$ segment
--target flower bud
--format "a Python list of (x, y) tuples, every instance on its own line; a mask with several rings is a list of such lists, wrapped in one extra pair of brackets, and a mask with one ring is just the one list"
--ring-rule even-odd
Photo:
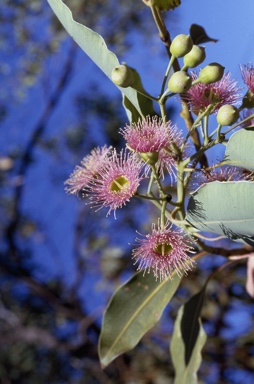
[(125, 88), (126, 88), (132, 85), (134, 81), (134, 76), (131, 68), (124, 64), (123, 64), (114, 68), (111, 75), (111, 79), (115, 85)]
[(236, 122), (238, 120), (239, 116), (239, 112), (237, 108), (236, 107), (229, 104), (225, 104), (227, 105), (223, 105), (218, 111), (216, 119), (217, 118), (218, 125), (219, 124), (223, 126), (230, 126)]
[(210, 84), (218, 81), (222, 79), (224, 72), (225, 67), (224, 67), (217, 63), (211, 63), (205, 67), (200, 71), (198, 79), (201, 82), (205, 84)]
[(174, 93), (183, 93), (187, 92), (190, 88), (192, 84), (192, 79), (190, 75), (189, 75), (184, 71), (176, 71), (171, 77), (168, 82), (168, 90)]
[(206, 57), (205, 48), (194, 44), (190, 52), (184, 56), (184, 66), (190, 68), (194, 68), (200, 64), (204, 61)]
[(170, 53), (177, 58), (178, 58), (182, 57), (191, 51), (193, 44), (193, 42), (190, 36), (191, 35), (180, 34), (174, 38), (170, 46)]

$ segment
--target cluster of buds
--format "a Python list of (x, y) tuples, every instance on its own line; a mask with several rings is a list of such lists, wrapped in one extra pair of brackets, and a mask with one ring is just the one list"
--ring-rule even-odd
[[(180, 34), (173, 39), (170, 48), (170, 52), (173, 58), (183, 58), (184, 65), (182, 70), (175, 72), (171, 77), (168, 82), (168, 90), (173, 93), (185, 93), (191, 88), (193, 84), (193, 80), (190, 74), (186, 73), (189, 68), (194, 68), (201, 64), (205, 60), (206, 56), (204, 47), (201, 47), (197, 45), (194, 45), (190, 35)], [(210, 84), (214, 83), (222, 79), (224, 72), (224, 67), (217, 63), (211, 63), (200, 70), (199, 77), (195, 79), (195, 83)]]

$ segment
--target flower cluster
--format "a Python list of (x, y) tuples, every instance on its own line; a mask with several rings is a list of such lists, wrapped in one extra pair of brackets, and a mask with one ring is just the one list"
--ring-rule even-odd
[(152, 270), (156, 279), (163, 280), (163, 279), (172, 278), (174, 271), (180, 276), (190, 270), (194, 265), (193, 260), (189, 257), (188, 253), (193, 252), (190, 244), (182, 231), (175, 229), (173, 230), (170, 222), (167, 222), (163, 229), (158, 221), (158, 229), (155, 224), (152, 224), (152, 233), (145, 235), (145, 238), (141, 239), (137, 238), (136, 240), (139, 245), (136, 249), (133, 250), (133, 256), (135, 263), (139, 263), (138, 270), (144, 268), (144, 274), (147, 270), (148, 274), (152, 268)]
[[(137, 195), (141, 181), (152, 173), (154, 178), (159, 186), (159, 196), (156, 200), (165, 199), (166, 196), (158, 178), (164, 179), (166, 172), (169, 176), (172, 183), (175, 178), (178, 161), (184, 158), (183, 150), (186, 146), (181, 131), (170, 121), (166, 121), (157, 116), (148, 116), (126, 126), (119, 131), (126, 141), (126, 148), (119, 153), (112, 147), (96, 148), (82, 160), (81, 165), (77, 166), (66, 182), (66, 191), (71, 194), (79, 194), (83, 197), (87, 197), (89, 204), (98, 210), (104, 207), (108, 208), (107, 216), (113, 211), (116, 218), (116, 210), (124, 206), (133, 196)], [(175, 272), (180, 276), (185, 273), (193, 267), (194, 262), (189, 255), (192, 251), (190, 241), (181, 230), (173, 228), (170, 222), (162, 226), (159, 219), (158, 225), (152, 224), (151, 233), (146, 235), (141, 239), (136, 239), (138, 245), (133, 251), (132, 256), (139, 269), (144, 269), (144, 273), (152, 270), (155, 278), (161, 280), (171, 278)], [(221, 80), (211, 83), (196, 81), (198, 77), (196, 72), (192, 72), (191, 76), (194, 83), (184, 97), (189, 104), (192, 112), (197, 115), (206, 111), (208, 114), (217, 113), (220, 108), (235, 108), (239, 117), (239, 110), (231, 105), (238, 102), (240, 96), (236, 82), (230, 78), (230, 74), (221, 75)], [(233, 167), (223, 166), (218, 169), (206, 170), (191, 178), (189, 185), (190, 189), (213, 181), (250, 180), (249, 172)], [(254, 67), (249, 64), (241, 68), (242, 77), (249, 89), (248, 92), (254, 92)], [(149, 190), (147, 198), (156, 198)], [(207, 109), (210, 105), (211, 109)]]
[[(109, 215), (113, 210), (116, 217), (116, 210), (126, 204), (136, 193), (142, 179), (148, 176), (148, 168), (157, 173), (159, 177), (164, 178), (164, 172), (167, 171), (172, 179), (176, 165), (176, 155), (175, 151), (179, 149), (183, 142), (182, 134), (170, 121), (165, 122), (160, 118), (156, 116), (143, 119), (120, 130), (126, 141), (126, 148), (118, 154), (114, 148), (108, 147), (96, 148), (82, 160), (81, 165), (78, 165), (65, 183), (67, 192), (73, 194), (80, 194), (83, 198), (87, 197), (90, 204), (97, 209), (107, 207)], [(133, 251), (133, 256), (135, 263), (139, 262), (139, 269), (143, 268), (149, 271), (152, 267), (156, 280), (159, 276), (160, 281), (168, 277), (172, 278), (174, 270), (180, 276), (182, 271), (186, 272), (194, 265), (188, 254), (191, 249), (182, 232), (173, 229), (169, 222), (163, 228), (158, 223), (158, 229), (153, 225), (151, 234), (142, 240), (137, 240), (140, 246)]]

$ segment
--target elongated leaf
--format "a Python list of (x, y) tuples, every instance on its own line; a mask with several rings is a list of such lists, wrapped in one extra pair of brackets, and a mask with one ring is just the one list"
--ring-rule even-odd
[(102, 330), (99, 343), (99, 355), (102, 366), (106, 366), (119, 355), (133, 348), (138, 343), (142, 336), (158, 322), (165, 307), (172, 297), (179, 285), (181, 279), (175, 275), (174, 280), (165, 280), (161, 282), (157, 282), (152, 274), (145, 274), (141, 271), (135, 275), (126, 283), (118, 289), (111, 299), (104, 316)]
[(191, 298), (184, 306), (182, 318), (181, 323), (181, 331), (183, 340), (185, 347), (185, 365), (187, 366), (191, 358), (193, 350), (195, 346), (200, 330), (200, 324), (199, 320), (201, 309), (203, 304), (206, 287), (205, 285), (202, 290), (193, 296)]
[(191, 358), (186, 366), (185, 359), (185, 346), (181, 331), (181, 325), (184, 309), (182, 305), (178, 312), (178, 313), (171, 342), (170, 349), (172, 359), (176, 374), (174, 384), (198, 384), (197, 373), (201, 363), (201, 351), (205, 343), (206, 339), (206, 335), (199, 318), (199, 331), (194, 348), (192, 351)]
[[(113, 69), (120, 64), (115, 54), (108, 49), (104, 40), (100, 35), (83, 25), (73, 20), (72, 14), (69, 8), (60, 0), (48, 0), (48, 2), (54, 12), (66, 30), (81, 48), (107, 76), (111, 81), (111, 74)], [(130, 87), (126, 88), (118, 87), (122, 94), (132, 103), (126, 109), (129, 120), (132, 121), (132, 115), (138, 114), (142, 116), (143, 113), (142, 108), (144, 107), (146, 111), (150, 108), (152, 103), (146, 97), (138, 95), (137, 91)]]
[(250, 245), (254, 246), (254, 182), (241, 181), (235, 182), (221, 182), (215, 181), (201, 186), (190, 198), (188, 203), (186, 220), (194, 227), (202, 231), (210, 232), (223, 235), (233, 240), (241, 239)]
[(233, 134), (230, 138), (228, 142), (225, 155), (225, 159), (228, 161), (229, 159), (232, 163), (230, 164), (247, 169), (254, 172), (254, 131), (250, 129), (241, 129), (241, 130)]

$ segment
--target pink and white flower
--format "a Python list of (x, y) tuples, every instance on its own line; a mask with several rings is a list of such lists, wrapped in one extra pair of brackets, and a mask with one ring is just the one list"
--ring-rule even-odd
[(189, 241), (181, 230), (172, 229), (172, 224), (168, 221), (164, 228), (161, 228), (159, 221), (158, 223), (158, 229), (155, 224), (152, 224), (152, 233), (145, 235), (145, 238), (141, 239), (137, 238), (136, 240), (139, 245), (137, 248), (132, 251), (134, 261), (136, 262), (133, 264), (139, 263), (138, 270), (144, 269), (144, 272), (150, 273), (151, 268), (155, 277), (161, 281), (168, 278), (172, 279), (172, 277), (174, 270), (179, 277), (184, 273), (193, 268), (195, 262), (187, 255), (193, 251)]
[(65, 189), (68, 193), (73, 194), (77, 194), (81, 191), (85, 191), (90, 183), (98, 174), (101, 168), (102, 168), (107, 164), (109, 159), (112, 155), (112, 147), (103, 146), (102, 148), (98, 147), (92, 150), (90, 154), (83, 158), (80, 165), (78, 165), (70, 176), (65, 182), (67, 186)]
[(114, 148), (112, 155), (104, 166), (100, 169), (96, 178), (92, 180), (87, 189), (89, 196), (90, 202), (94, 207), (98, 207), (98, 209), (105, 207), (109, 207), (108, 216), (113, 209), (115, 215), (116, 209), (120, 208), (128, 202), (136, 193), (139, 185), (144, 176), (141, 171), (144, 166), (144, 162), (138, 157), (136, 153), (124, 151), (121, 151), (119, 155)]
[(140, 118), (138, 122), (131, 125), (127, 125), (124, 129), (120, 130), (120, 132), (123, 136), (127, 142), (127, 146), (133, 150), (141, 153), (158, 152), (162, 148), (168, 147), (172, 138), (172, 125), (171, 121), (164, 123), (162, 119), (156, 116), (153, 117), (147, 116), (146, 119), (141, 120)]
[(172, 149), (172, 145), (176, 145), (179, 149), (183, 141), (182, 135), (175, 125), (173, 125), (171, 121), (165, 122), (157, 116), (151, 117), (147, 116), (146, 119), (140, 120), (136, 123), (127, 126), (120, 131), (127, 142), (127, 147), (136, 152), (140, 153), (143, 158), (146, 159), (148, 164), (154, 163), (156, 170), (163, 179), (164, 177), (164, 171), (166, 170), (169, 174), (171, 178), (175, 174), (176, 160), (176, 155)]
[(82, 190), (82, 197), (89, 197), (90, 203), (99, 209), (103, 207), (109, 207), (108, 215), (113, 210), (115, 215), (116, 208), (120, 208), (134, 196), (140, 183), (144, 176), (141, 172), (144, 166), (144, 162), (140, 159), (136, 153), (131, 153), (126, 151), (122, 151), (118, 155), (115, 149), (103, 147), (102, 149), (97, 148), (89, 155), (83, 159), (81, 167), (78, 165), (66, 183), (69, 186), (66, 188), (67, 192), (75, 194)]
[(251, 172), (238, 167), (230, 166), (226, 166), (226, 165), (206, 172), (204, 171), (200, 172), (194, 176), (193, 177), (189, 186), (190, 189), (193, 190), (197, 189), (199, 187), (204, 184), (210, 183), (216, 181), (225, 182), (229, 181), (233, 181), (250, 180), (252, 176), (253, 176)]

